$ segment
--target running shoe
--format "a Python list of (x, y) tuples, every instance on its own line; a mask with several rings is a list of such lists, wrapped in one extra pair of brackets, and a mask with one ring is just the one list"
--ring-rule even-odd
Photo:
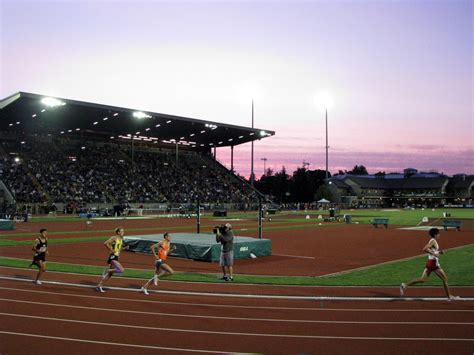
[(227, 275), (224, 275), (218, 279), (222, 280), (226, 280), (227, 279)]
[(158, 276), (156, 275), (154, 275), (153, 280), (154, 285), (157, 286), (158, 286)]
[(35, 280), (34, 283), (38, 285), (41, 285), (43, 283), (39, 280)]
[(147, 289), (143, 287), (141, 290), (143, 294), (148, 295), (149, 295), (149, 293)]
[(400, 286), (400, 295), (403, 296), (404, 296), (404, 294), (406, 287), (407, 287), (405, 283), (402, 283)]
[(97, 288), (96, 286), (96, 291), (101, 293), (105, 293), (105, 289), (104, 291), (103, 288), (99, 286)]
[(456, 300), (460, 300), (460, 297), (458, 296), (450, 295), (448, 299), (448, 301)]

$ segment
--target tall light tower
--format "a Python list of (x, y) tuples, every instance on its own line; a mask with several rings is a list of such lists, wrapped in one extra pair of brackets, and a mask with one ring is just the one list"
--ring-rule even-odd
[[(252, 138), (251, 145), (251, 170), (250, 181), (252, 187), (254, 184), (255, 177), (254, 174), (254, 141)], [(251, 113), (252, 119), (252, 130), (254, 127), (254, 101), (252, 97)]]
[(332, 108), (335, 105), (331, 96), (328, 92), (322, 92), (317, 98), (317, 104), (321, 109), (325, 111), (325, 138), (326, 138), (325, 142), (326, 142), (325, 146), (326, 162), (325, 181), (326, 185), (328, 182), (329, 173), (328, 166), (328, 152), (329, 148), (328, 139), (328, 110)]
[(269, 160), (265, 157), (261, 158), (261, 159), (264, 163), (264, 176), (266, 173), (266, 161)]

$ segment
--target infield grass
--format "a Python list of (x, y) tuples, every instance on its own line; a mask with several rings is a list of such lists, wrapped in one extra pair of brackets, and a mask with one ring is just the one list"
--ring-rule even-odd
[[(414, 258), (371, 266), (366, 268), (328, 276), (313, 277), (283, 276), (268, 276), (236, 275), (234, 283), (315, 286), (315, 285), (324, 286), (397, 286), (414, 278), (420, 276), (424, 268), (426, 256), (420, 256)], [(446, 250), (446, 254), (442, 256), (441, 261), (442, 266), (449, 278), (449, 285), (454, 286), (474, 286), (474, 275), (472, 271), (474, 256), (474, 244), (468, 246)], [(104, 267), (48, 262), (48, 269), (52, 271), (67, 272), (94, 275), (100, 275)], [(212, 274), (181, 272), (177, 272), (166, 280), (200, 282), (218, 282), (218, 274)], [(131, 269), (125, 269), (124, 277), (143, 279), (150, 279), (153, 275), (153, 270)], [(0, 266), (28, 268), (30, 260), (0, 257)], [(433, 274), (424, 285), (428, 286), (442, 285), (440, 279)]]

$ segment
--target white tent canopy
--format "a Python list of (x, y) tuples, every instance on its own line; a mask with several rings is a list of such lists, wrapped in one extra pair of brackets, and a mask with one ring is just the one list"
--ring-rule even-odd
[(320, 200), (316, 202), (318, 203), (329, 203), (331, 202), (327, 200), (323, 198), (323, 199)]

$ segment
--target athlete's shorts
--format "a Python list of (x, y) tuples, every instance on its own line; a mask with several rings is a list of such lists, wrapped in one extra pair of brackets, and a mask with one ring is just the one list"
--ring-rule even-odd
[(39, 261), (45, 262), (46, 254), (47, 253), (37, 253), (39, 254), (35, 254), (33, 258), (32, 264), (39, 266)]
[(426, 267), (428, 275), (432, 272), (438, 269), (439, 269), (439, 264), (438, 266), (437, 260), (433, 259), (429, 259), (426, 263), (425, 267)]
[(118, 261), (119, 259), (119, 257), (118, 256), (114, 254), (110, 254), (107, 261), (107, 264), (111, 264), (112, 261)]
[(155, 263), (155, 268), (158, 269), (162, 266), (161, 265), (165, 264), (165, 260), (159, 259), (157, 259)]
[(221, 252), (220, 259), (220, 266), (231, 266), (233, 265), (234, 257), (233, 251), (231, 251), (224, 253), (225, 252)]

